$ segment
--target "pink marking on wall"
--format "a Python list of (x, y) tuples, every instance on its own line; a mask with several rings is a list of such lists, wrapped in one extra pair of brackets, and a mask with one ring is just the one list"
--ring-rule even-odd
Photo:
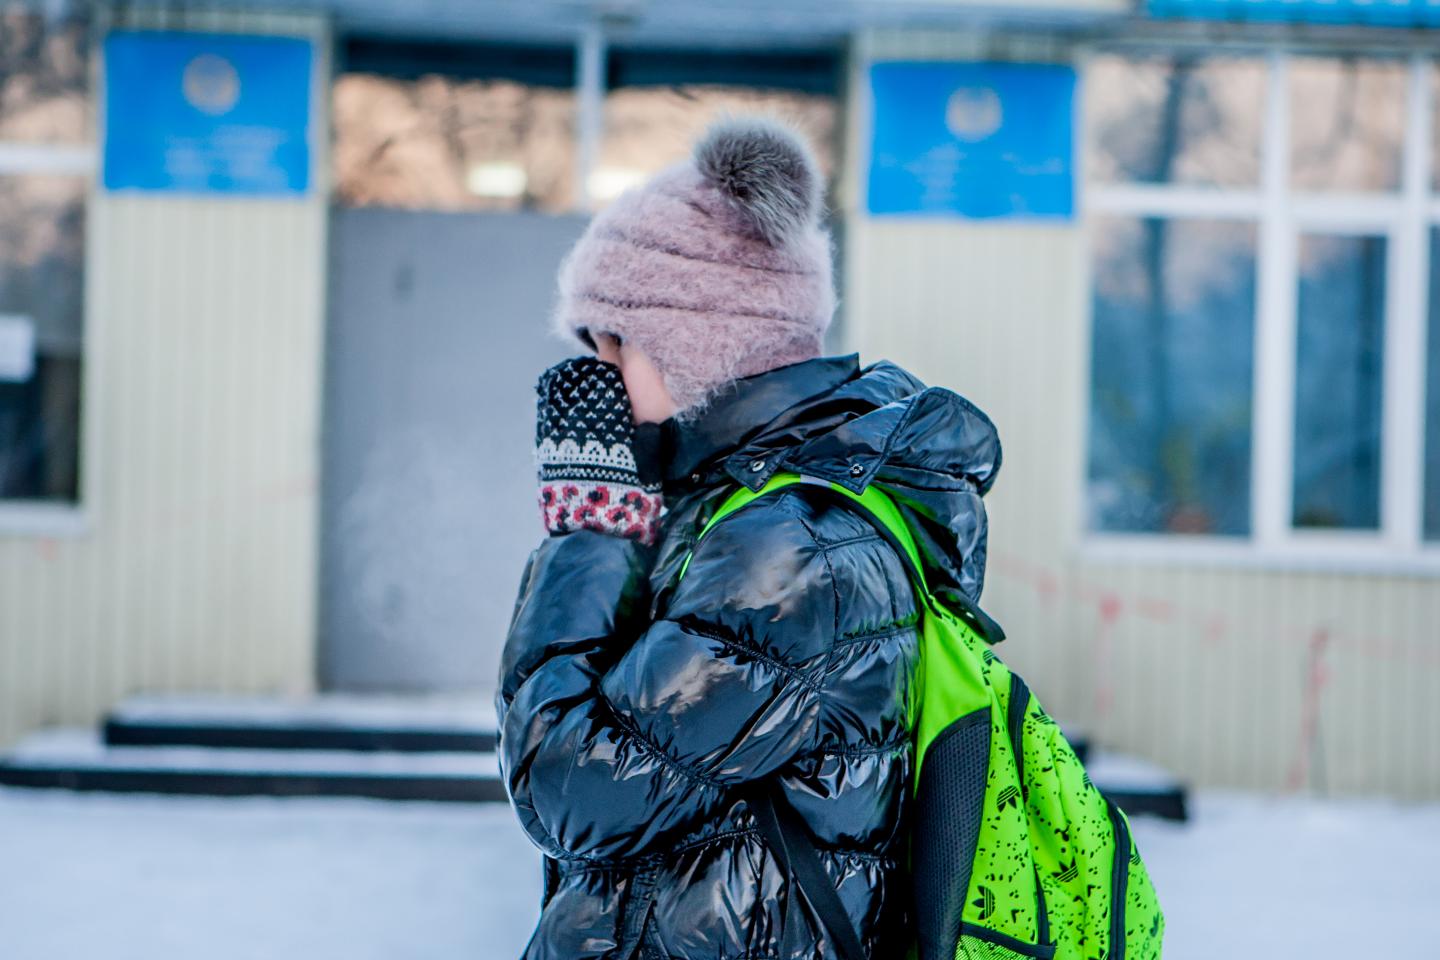
[(1100, 596), (1098, 613), (1099, 617), (1094, 644), (1094, 662), (1095, 676), (1093, 708), (1097, 722), (1103, 722), (1112, 713), (1115, 697), (1115, 688), (1113, 664), (1113, 633), (1123, 613), (1124, 605), (1120, 596), (1113, 592), (1105, 592)]
[(1323, 758), (1320, 754), (1319, 723), (1323, 691), (1330, 678), (1330, 672), (1325, 657), (1330, 640), (1329, 632), (1323, 627), (1316, 629), (1310, 640), (1307, 658), (1304, 695), (1302, 700), (1300, 723), (1300, 741), (1287, 778), (1287, 789), (1297, 791), (1307, 785)]

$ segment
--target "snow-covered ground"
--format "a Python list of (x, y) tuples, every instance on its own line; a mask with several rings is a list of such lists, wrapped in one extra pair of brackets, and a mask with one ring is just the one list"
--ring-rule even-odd
[(0, 790), (0, 957), (4, 960), (482, 960), (519, 957), (536, 916), (541, 880), (538, 857), (505, 805), (456, 805), (320, 799), (211, 799)]
[[(7, 960), (250, 960), (512, 960), (519, 955), (534, 922), (541, 881), (537, 857), (506, 808), (348, 800), (191, 799), (0, 790), (0, 958)], [(1440, 858), (1440, 806), (1405, 806), (1375, 802), (1330, 802), (1202, 793), (1194, 798), (1194, 821), (1180, 826), (1137, 816), (1134, 827), (1168, 915), (1165, 957), (1174, 960), (1250, 957), (1349, 960), (1356, 957), (1440, 958), (1430, 869)]]

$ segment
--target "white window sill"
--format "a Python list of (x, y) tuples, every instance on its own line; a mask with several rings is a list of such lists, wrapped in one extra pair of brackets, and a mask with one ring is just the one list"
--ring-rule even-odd
[(1082, 560), (1099, 563), (1140, 564), (1147, 566), (1234, 569), (1341, 574), (1440, 577), (1440, 543), (1433, 543), (1408, 551), (1380, 542), (1372, 535), (1343, 534), (1295, 534), (1289, 543), (1263, 545), (1247, 538), (1175, 534), (1088, 534), (1080, 539), (1079, 553)]
[(21, 537), (44, 538), (78, 538), (88, 535), (92, 530), (91, 516), (82, 506), (73, 504), (58, 504), (35, 501), (13, 500), (0, 500), (0, 538)]

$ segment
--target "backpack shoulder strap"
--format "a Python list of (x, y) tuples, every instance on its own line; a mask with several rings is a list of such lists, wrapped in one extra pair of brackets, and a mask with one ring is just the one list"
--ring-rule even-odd
[[(862, 511), (872, 523), (878, 522), (896, 543), (898, 550), (906, 560), (912, 578), (928, 600), (932, 600), (926, 587), (918, 549), (903, 519), (891, 499), (873, 485), (868, 487), (859, 495), (837, 484), (793, 473), (777, 472), (762, 486), (753, 490), (742, 485), (723, 501), (697, 535), (697, 544), (720, 522), (735, 512), (774, 490), (798, 484), (822, 488), (841, 494), (863, 507)], [(681, 570), (681, 577), (688, 566), (689, 556)]]
[[(918, 597), (930, 611), (940, 610), (941, 606), (929, 590), (924, 575), (920, 551), (895, 501), (876, 485), (868, 485), (859, 495), (839, 484), (813, 477), (781, 471), (756, 490), (741, 486), (727, 497), (703, 527), (696, 539), (697, 544), (714, 526), (733, 513), (773, 490), (798, 484), (817, 491), (846, 506), (859, 506), (857, 513), (869, 522), (904, 561)], [(988, 643), (996, 644), (1005, 638), (1004, 630), (977, 605), (962, 596), (955, 605), (969, 626)], [(692, 557), (688, 554), (682, 564), (678, 578), (683, 578)]]
[(803, 477), (805, 482), (840, 503), (861, 507), (857, 513), (869, 521), (879, 534), (904, 561), (917, 594), (928, 611), (949, 613), (953, 610), (976, 633), (987, 643), (992, 645), (1004, 639), (1005, 633), (999, 624), (968, 598), (957, 594), (953, 602), (942, 605), (929, 590), (919, 548), (910, 529), (894, 499), (875, 484), (867, 486), (859, 495), (839, 484)]
[(787, 876), (793, 877), (802, 893), (815, 910), (830, 935), (837, 954), (843, 960), (867, 960), (867, 954), (834, 884), (826, 873), (808, 829), (799, 815), (784, 796), (779, 781), (757, 783), (747, 799), (754, 811), (758, 829)]
[[(866, 960), (863, 945), (819, 857), (814, 838), (798, 813), (789, 803), (777, 781), (757, 783), (747, 797), (761, 833), (788, 877), (792, 877), (827, 929), (841, 960)], [(891, 546), (903, 561), (921, 604), (929, 610), (943, 610), (926, 585), (919, 548), (893, 499), (873, 484), (858, 494), (836, 483), (780, 471), (755, 491), (741, 485), (723, 501), (695, 538), (696, 545), (722, 520), (773, 490), (801, 483), (864, 517)], [(973, 605), (965, 605), (960, 612), (980, 635), (992, 644), (1005, 636), (996, 623)], [(683, 563), (678, 578), (684, 578), (694, 547)]]

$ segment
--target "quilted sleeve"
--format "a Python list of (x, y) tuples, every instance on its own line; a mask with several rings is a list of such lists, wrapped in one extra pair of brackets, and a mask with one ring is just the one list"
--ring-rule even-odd
[(817, 741), (823, 671), (834, 642), (838, 596), (826, 555), (782, 497), (738, 512), (720, 523), (702, 541), (662, 620), (648, 622), (647, 549), (632, 541), (583, 530), (543, 541), (528, 563), (502, 657), (498, 705), (501, 772), (522, 825), (535, 844), (554, 858), (610, 858), (641, 855), (716, 813), (730, 789), (775, 770)]

